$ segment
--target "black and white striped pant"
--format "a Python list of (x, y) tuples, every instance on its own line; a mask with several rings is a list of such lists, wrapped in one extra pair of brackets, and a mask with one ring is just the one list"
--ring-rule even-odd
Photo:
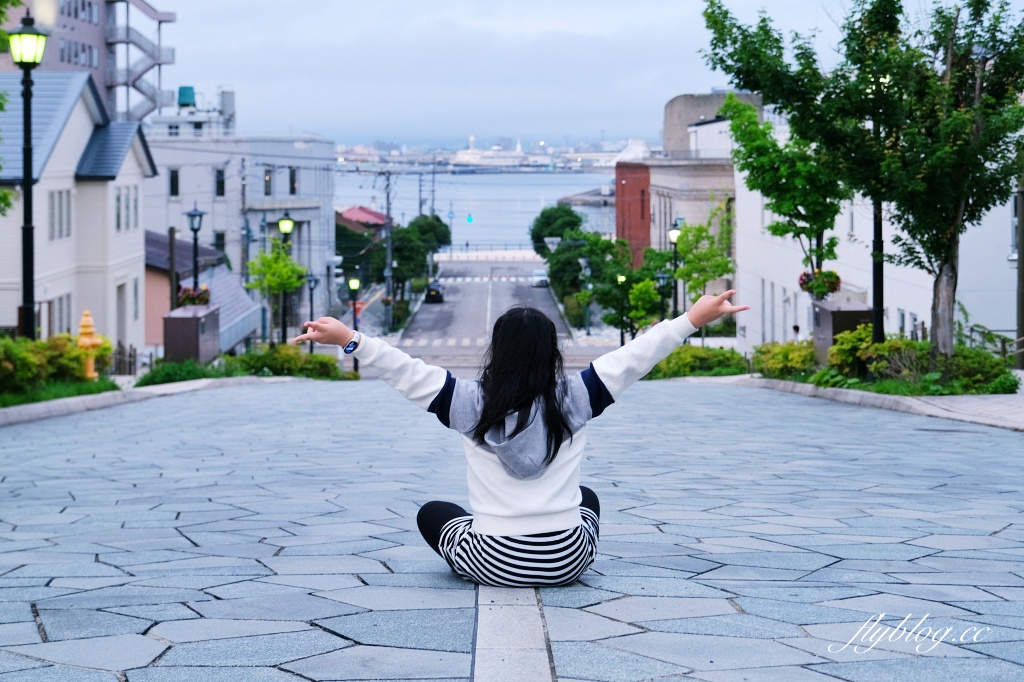
[(599, 533), (599, 505), (596, 494), (582, 486), (583, 502), (580, 508), (582, 525), (568, 530), (516, 536), (492, 536), (475, 533), (471, 530), (472, 516), (459, 506), (445, 502), (429, 502), (420, 509), (417, 519), (422, 536), (460, 577), (484, 585), (511, 587), (555, 586), (572, 584), (594, 561)]

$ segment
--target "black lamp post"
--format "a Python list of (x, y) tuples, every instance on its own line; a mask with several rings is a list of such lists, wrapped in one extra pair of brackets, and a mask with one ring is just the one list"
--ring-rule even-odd
[(675, 280), (677, 271), (679, 266), (678, 261), (678, 253), (677, 242), (680, 232), (680, 227), (681, 219), (676, 219), (668, 231), (668, 237), (669, 241), (672, 246), (673, 270), (672, 276), (673, 280), (673, 297), (672, 320), (679, 316), (678, 301), (678, 285)]
[(187, 218), (188, 224), (193, 236), (193, 290), (198, 292), (199, 286), (198, 247), (198, 235), (201, 229), (202, 220), (205, 213), (197, 208), (197, 204), (194, 201), (194, 208), (184, 214)]
[(33, 187), (34, 183), (31, 128), (32, 118), (31, 110), (32, 88), (31, 70), (41, 63), (45, 48), (47, 34), (36, 28), (34, 20), (27, 11), (19, 29), (9, 33), (10, 52), (14, 63), (23, 70), (23, 171), (22, 184), (24, 217), (22, 231), (22, 304), (19, 309), (19, 335), (35, 340), (36, 334), (34, 290), (34, 258)]
[[(315, 319), (314, 312), (314, 290), (318, 284), (319, 278), (310, 272), (306, 276), (306, 280), (309, 291), (309, 315), (311, 320)], [(314, 351), (314, 344), (312, 340), (309, 341), (309, 351), (312, 355)]]
[[(358, 311), (357, 307), (358, 295), (358, 291), (360, 287), (360, 280), (354, 276), (348, 279), (349, 292), (353, 315), (353, 331), (358, 331)], [(358, 372), (359, 367), (357, 358), (353, 357), (353, 371)]]
[[(295, 223), (286, 209), (283, 217), (278, 222), (278, 228), (282, 235), (282, 241), (287, 254), (290, 236), (294, 228)], [(281, 292), (281, 344), (287, 344), (287, 308), (288, 292)]]
[(656, 274), (656, 279), (658, 283), (658, 288), (662, 320), (665, 320), (665, 302), (664, 289), (670, 277), (667, 273), (660, 269)]

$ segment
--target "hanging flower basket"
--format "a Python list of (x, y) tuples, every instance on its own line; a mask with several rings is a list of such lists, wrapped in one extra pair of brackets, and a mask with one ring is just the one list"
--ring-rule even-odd
[(799, 287), (804, 291), (810, 293), (817, 298), (824, 298), (830, 294), (834, 293), (841, 288), (841, 280), (838, 274), (832, 270), (816, 270), (812, 272), (806, 271), (800, 274), (798, 281)]
[(195, 305), (209, 305), (210, 301), (210, 291), (205, 283), (200, 285), (199, 289), (183, 286), (179, 288), (178, 297), (178, 306)]

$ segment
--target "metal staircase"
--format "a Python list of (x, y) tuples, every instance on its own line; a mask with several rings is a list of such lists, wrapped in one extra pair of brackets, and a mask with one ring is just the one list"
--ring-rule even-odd
[[(107, 73), (107, 85), (111, 87), (130, 87), (143, 98), (126, 113), (129, 120), (140, 120), (159, 107), (174, 105), (174, 92), (161, 90), (144, 77), (156, 67), (175, 63), (175, 48), (165, 47), (151, 39), (135, 28), (129, 25), (111, 25), (106, 29), (106, 41), (108, 45), (128, 45), (136, 49), (142, 55), (126, 68), (112, 69)], [(108, 0), (108, 4), (126, 1), (130, 7), (138, 10), (158, 24), (158, 36), (161, 24), (176, 21), (175, 13), (160, 12), (143, 0)]]

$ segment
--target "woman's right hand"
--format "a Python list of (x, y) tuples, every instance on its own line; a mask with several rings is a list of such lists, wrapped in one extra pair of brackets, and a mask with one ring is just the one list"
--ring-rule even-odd
[(304, 334), (296, 337), (291, 342), (300, 343), (306, 341), (311, 341), (322, 344), (345, 345), (353, 338), (354, 332), (343, 323), (332, 317), (322, 317), (314, 321), (308, 321), (303, 323)]
[(705, 295), (696, 301), (686, 314), (692, 325), (698, 328), (718, 319), (724, 315), (748, 310), (749, 306), (739, 306), (731, 304), (728, 300), (736, 291), (730, 290), (716, 296)]

